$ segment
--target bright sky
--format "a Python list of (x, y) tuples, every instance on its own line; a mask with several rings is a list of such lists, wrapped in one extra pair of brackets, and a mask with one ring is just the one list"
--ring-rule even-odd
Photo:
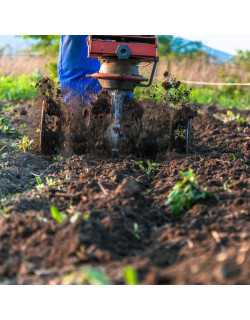
[(232, 54), (235, 54), (238, 49), (245, 50), (250, 50), (250, 32), (249, 35), (207, 35), (203, 36), (193, 35), (177, 35), (191, 40), (201, 41), (206, 45), (215, 49), (221, 50)]

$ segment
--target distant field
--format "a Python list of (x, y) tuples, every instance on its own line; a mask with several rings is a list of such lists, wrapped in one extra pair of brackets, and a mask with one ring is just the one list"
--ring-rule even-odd
[(35, 72), (45, 72), (45, 66), (48, 61), (47, 57), (45, 56), (23, 55), (20, 55), (16, 56), (0, 56), (0, 75), (12, 75), (31, 74)]
[[(0, 88), (2, 92), (1, 99), (10, 97), (15, 100), (18, 97), (23, 94), (23, 99), (28, 98), (34, 95), (34, 74), (46, 75), (48, 71), (47, 65), (50, 60), (45, 56), (25, 55), (15, 56), (0, 56)], [(163, 73), (170, 68), (171, 73), (179, 80), (206, 81), (207, 82), (250, 82), (250, 73), (241, 69), (234, 64), (221, 64), (209, 63), (204, 59), (190, 59), (186, 58), (181, 60), (173, 60), (170, 64), (165, 60), (161, 59), (158, 65), (155, 81), (156, 83), (163, 80)], [(250, 98), (249, 87), (194, 87), (191, 97), (192, 102), (206, 105), (215, 104), (228, 108), (237, 108), (246, 109), (250, 108)], [(155, 88), (150, 88), (145, 91), (146, 90), (136, 90), (136, 95), (147, 97)], [(150, 67), (148, 64), (141, 67), (142, 74), (148, 75)], [(18, 78), (23, 75), (27, 78)], [(7, 76), (11, 76), (11, 78), (3, 78)], [(30, 82), (28, 79), (30, 76)], [(29, 83), (31, 84), (29, 89)]]

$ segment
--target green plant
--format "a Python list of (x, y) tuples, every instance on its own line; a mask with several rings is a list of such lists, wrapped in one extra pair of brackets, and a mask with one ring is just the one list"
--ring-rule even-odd
[(235, 154), (233, 153), (229, 153), (229, 160), (231, 161), (235, 161), (237, 158)]
[(247, 119), (239, 114), (239, 113), (236, 114), (230, 110), (228, 110), (226, 114), (226, 122), (230, 121), (228, 122), (234, 121), (239, 125), (244, 125), (248, 123)]
[(213, 88), (203, 87), (201, 88), (193, 88), (190, 97), (190, 102), (202, 105), (217, 105), (221, 107), (227, 108), (231, 108), (246, 109), (250, 107), (250, 97), (249, 90), (243, 89), (239, 91), (235, 86), (231, 91), (223, 87), (221, 88)]
[(60, 224), (66, 220), (67, 216), (65, 213), (59, 211), (57, 207), (53, 205), (50, 208), (51, 217), (55, 220), (56, 223)]
[(41, 77), (37, 74), (33, 74), (33, 75), (8, 76), (0, 76), (0, 100), (7, 101), (27, 100), (30, 99), (34, 98), (37, 94), (36, 83), (39, 79)]
[(163, 84), (157, 83), (147, 88), (136, 87), (135, 92), (135, 98), (138, 100), (144, 100), (151, 99), (157, 102), (163, 102), (173, 107), (177, 107), (183, 105), (190, 102), (190, 98), (192, 90), (172, 76), (169, 72), (165, 72), (164, 76), (165, 78)]
[(177, 101), (179, 104), (188, 102), (201, 105), (217, 105), (221, 107), (231, 109), (229, 108), (248, 109), (250, 106), (250, 94), (248, 88), (244, 88), (240, 90), (236, 87), (232, 87), (230, 91), (227, 87), (218, 87), (214, 88), (210, 87), (193, 87), (189, 93), (184, 93), (187, 88), (185, 85), (181, 85), (176, 93), (176, 89), (171, 89), (169, 93), (166, 98), (166, 93), (164, 89), (160, 83), (157, 83), (147, 88), (137, 87), (135, 90), (134, 95), (137, 100), (141, 101), (150, 99), (156, 102), (156, 103), (160, 103), (168, 100), (172, 103)]
[(145, 174), (149, 177), (153, 174), (155, 174), (159, 169), (159, 164), (151, 160), (147, 160), (145, 161), (141, 160), (139, 161), (135, 161), (135, 163), (144, 173)]
[(26, 35), (22, 37), (34, 40), (34, 43), (31, 48), (31, 51), (36, 52), (47, 55), (51, 55), (53, 56), (57, 55), (59, 47), (60, 37), (59, 35)]
[(9, 119), (8, 119), (4, 117), (0, 117), (0, 132), (5, 134), (8, 135), (13, 135), (17, 136), (18, 134), (18, 133), (15, 128), (12, 127), (10, 122)]
[(18, 141), (16, 145), (18, 149), (19, 150), (23, 152), (25, 152), (30, 151), (33, 143), (33, 140), (29, 138), (29, 137), (25, 135), (26, 136), (23, 136), (21, 140)]
[(109, 285), (110, 281), (106, 274), (100, 270), (96, 269), (98, 268), (83, 267), (76, 271), (70, 273), (64, 276), (63, 275), (62, 284), (67, 285), (72, 284), (76, 284), (80, 285), (80, 284), (101, 285)]
[(188, 169), (190, 170), (183, 172), (182, 170), (180, 173), (180, 179), (174, 186), (168, 196), (166, 201), (166, 205), (169, 205), (173, 215), (178, 217), (186, 210), (190, 209), (194, 204), (211, 196), (211, 194), (203, 190), (199, 187), (197, 178), (192, 169)]
[(131, 266), (127, 266), (125, 267), (124, 267), (123, 271), (123, 275), (125, 284), (130, 285), (137, 285), (138, 283), (138, 278), (136, 270)]
[(89, 211), (85, 211), (82, 216), (82, 217), (85, 222), (89, 221), (91, 215)]
[(40, 176), (39, 175), (35, 175), (35, 178), (36, 188), (39, 190), (43, 188), (44, 188), (45, 185), (44, 184)]
[(140, 239), (140, 236), (138, 223), (134, 223), (133, 226), (133, 233), (136, 239)]

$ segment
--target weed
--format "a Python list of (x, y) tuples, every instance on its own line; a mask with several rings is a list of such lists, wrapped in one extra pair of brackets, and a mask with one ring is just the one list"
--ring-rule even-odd
[(181, 138), (184, 139), (185, 137), (185, 129), (184, 128), (180, 128), (180, 127), (175, 130), (175, 135), (177, 138)]
[(27, 152), (31, 150), (31, 147), (33, 143), (33, 140), (29, 138), (29, 137), (25, 135), (26, 136), (23, 136), (21, 140), (18, 141), (16, 145), (18, 149), (19, 150), (23, 152)]
[(35, 179), (36, 187), (38, 190), (43, 189), (45, 185), (44, 184), (40, 176), (39, 175), (35, 175)]
[(235, 161), (237, 158), (235, 154), (233, 153), (229, 153), (229, 160), (231, 161)]
[(226, 122), (229, 122), (234, 121), (239, 125), (244, 125), (248, 123), (246, 122), (248, 122), (246, 118), (237, 113), (238, 114), (236, 114), (230, 110), (228, 110), (226, 116)]
[(55, 162), (59, 162), (63, 160), (64, 159), (62, 155), (55, 155), (54, 157), (53, 155), (52, 161)]
[(138, 280), (137, 271), (131, 266), (126, 266), (123, 270), (123, 275), (125, 284), (128, 285), (136, 285), (138, 284)]
[(154, 174), (159, 170), (159, 164), (151, 160), (145, 160), (147, 161), (140, 160), (142, 161), (135, 161), (135, 163), (144, 173), (145, 174), (149, 177)]
[(62, 284), (66, 285), (73, 284), (78, 284), (103, 285), (109, 285), (110, 281), (108, 277), (107, 277), (105, 273), (96, 268), (84, 267), (85, 268), (81, 268), (77, 271), (72, 272), (64, 276), (62, 280)]
[(55, 179), (50, 177), (45, 177), (46, 184), (47, 186), (53, 188), (51, 187), (56, 187), (58, 184), (58, 180)]
[(17, 136), (18, 134), (15, 128), (12, 127), (10, 122), (9, 119), (8, 119), (4, 117), (0, 117), (0, 132), (1, 132), (7, 135), (13, 135)]
[(51, 217), (55, 220), (56, 223), (60, 224), (66, 220), (67, 216), (65, 213), (59, 211), (57, 207), (53, 205), (50, 208)]
[(85, 211), (82, 216), (84, 221), (86, 222), (89, 221), (90, 217), (90, 215), (91, 215), (89, 211)]
[(135, 91), (135, 98), (139, 100), (143, 100), (150, 99), (154, 100), (156, 102), (164, 102), (174, 107), (180, 105), (182, 105), (190, 101), (191, 89), (185, 85), (178, 81), (170, 74), (166, 72), (165, 75), (165, 79), (162, 84), (158, 83), (148, 88), (142, 88), (138, 87)]
[(169, 205), (173, 215), (178, 217), (186, 210), (190, 208), (196, 203), (211, 196), (211, 194), (206, 191), (202, 191), (199, 186), (196, 176), (191, 168), (190, 170), (184, 172), (180, 172), (180, 179), (175, 185), (170, 192), (166, 201), (166, 205)]
[(134, 223), (133, 226), (133, 233), (136, 239), (140, 239), (139, 227), (137, 223)]
[(58, 185), (58, 180), (54, 179), (50, 177), (45, 177), (45, 182), (43, 182), (43, 181), (39, 175), (35, 175), (34, 173), (35, 178), (36, 188), (39, 190), (43, 189), (46, 185), (49, 187), (54, 187)]

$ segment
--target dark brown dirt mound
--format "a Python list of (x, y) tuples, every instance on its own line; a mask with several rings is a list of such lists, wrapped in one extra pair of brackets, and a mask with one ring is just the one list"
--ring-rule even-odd
[[(108, 142), (107, 136), (109, 128), (112, 122), (111, 109), (111, 100), (109, 94), (106, 92), (101, 93), (98, 97), (93, 98), (93, 103), (88, 105), (83, 105), (79, 98), (73, 97), (68, 105), (64, 104), (59, 92), (53, 87), (53, 83), (49, 79), (45, 78), (38, 83), (40, 94), (37, 104), (46, 105), (43, 109), (45, 114), (43, 121), (39, 120), (39, 125), (42, 132), (41, 145), (41, 152), (45, 154), (67, 153), (82, 154), (107, 155), (111, 154), (111, 147)], [(122, 156), (130, 154), (141, 156), (156, 157), (158, 153), (164, 152), (167, 150), (178, 149), (178, 151), (185, 151), (185, 131), (189, 120), (193, 118), (196, 114), (192, 107), (184, 106), (177, 109), (170, 108), (164, 104), (158, 104), (150, 102), (144, 103), (139, 103), (135, 101), (125, 103), (122, 122), (122, 131), (124, 134), (124, 138), (121, 143), (120, 152)], [(37, 118), (30, 121), (37, 122)]]

